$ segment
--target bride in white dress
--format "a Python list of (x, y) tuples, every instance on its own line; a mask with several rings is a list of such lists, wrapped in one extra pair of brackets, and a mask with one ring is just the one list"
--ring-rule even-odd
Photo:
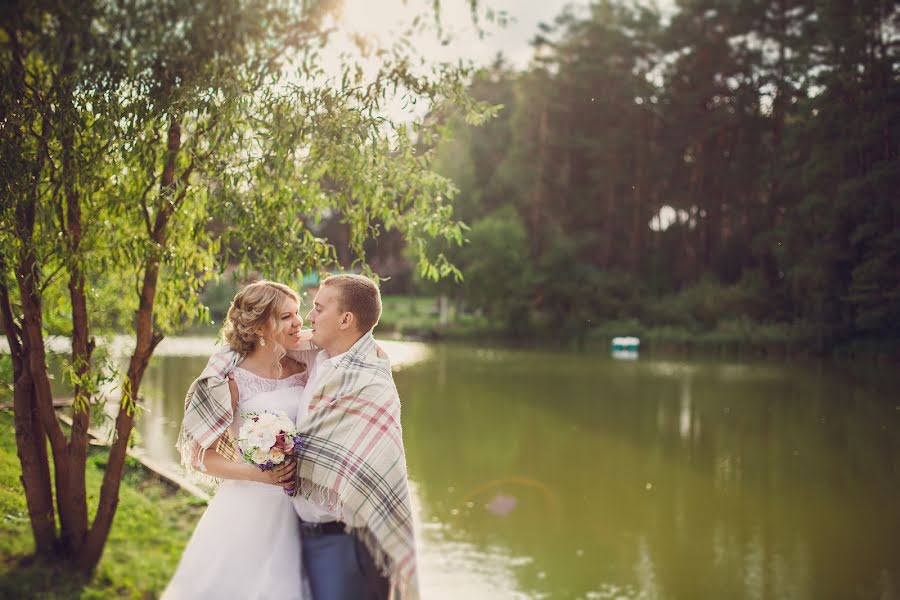
[[(233, 462), (215, 452), (215, 443), (202, 456), (200, 470), (223, 480), (194, 531), (173, 577), (162, 596), (164, 600), (224, 599), (259, 600), (274, 598), (281, 600), (301, 600), (309, 595), (304, 594), (299, 523), (290, 498), (281, 488), (293, 484), (296, 465), (292, 462), (265, 472), (250, 464)], [(303, 366), (284, 357), (285, 351), (295, 349), (300, 343), (299, 333), (301, 325), (298, 297), (290, 288), (276, 283), (262, 281), (247, 286), (237, 294), (229, 311), (224, 333), (226, 342), (244, 358), (232, 373), (239, 397), (233, 432), (240, 427), (239, 415), (249, 412), (284, 411), (293, 422), (297, 416), (299, 400), (308, 376)]]

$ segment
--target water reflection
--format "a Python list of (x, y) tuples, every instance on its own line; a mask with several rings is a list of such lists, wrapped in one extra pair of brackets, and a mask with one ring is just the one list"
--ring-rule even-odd
[[(427, 598), (896, 598), (900, 559), (899, 412), (892, 398), (897, 380), (813, 367), (641, 360), (622, 362), (608, 357), (465, 347), (425, 346), (417, 362), (395, 374), (404, 404), (403, 421), (422, 549), (422, 579)], [(140, 423), (142, 444), (175, 460), (174, 444), (186, 385), (205, 363), (205, 357), (158, 357), (148, 373), (144, 389), (148, 411)]]
[[(868, 597), (882, 593), (883, 571), (896, 578), (898, 560), (897, 467), (900, 450), (895, 435), (898, 419), (893, 405), (883, 400), (891, 384), (861, 392), (852, 382), (813, 371), (764, 366), (642, 361), (623, 363), (595, 357), (441, 348), (435, 359), (397, 377), (405, 402), (404, 420), (413, 476), (422, 488), (422, 500), (463, 536), (534, 560), (518, 570), (519, 588), (532, 596), (573, 597), (781, 598)], [(494, 481), (507, 481), (466, 511), (468, 495)], [(502, 516), (489, 509), (496, 494), (517, 499)], [(548, 509), (547, 495), (538, 488), (551, 490), (559, 500), (559, 514)], [(520, 486), (519, 481), (537, 481), (540, 486)]]

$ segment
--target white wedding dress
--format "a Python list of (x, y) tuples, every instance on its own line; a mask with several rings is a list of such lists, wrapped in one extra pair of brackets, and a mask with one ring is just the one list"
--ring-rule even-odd
[[(299, 522), (290, 498), (280, 487), (251, 481), (223, 480), (192, 534), (173, 577), (162, 596), (162, 600), (197, 600), (202, 599), (233, 600), (300, 600), (311, 597), (304, 593)], [(297, 417), (299, 402), (307, 376), (303, 373), (278, 380), (259, 377), (241, 368), (236, 368), (235, 377), (239, 392), (239, 412), (284, 411), (293, 422)]]

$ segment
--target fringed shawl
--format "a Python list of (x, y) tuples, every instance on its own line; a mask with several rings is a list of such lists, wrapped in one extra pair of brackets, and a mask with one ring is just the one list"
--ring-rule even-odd
[[(211, 357), (200, 376), (192, 382), (186, 395), (183, 421), (176, 446), (180, 453), (182, 466), (198, 480), (210, 483), (219, 483), (219, 479), (205, 473), (203, 462), (204, 453), (217, 441), (216, 451), (227, 459), (237, 462), (243, 462), (235, 444), (235, 436), (230, 427), (236, 421), (228, 381), (228, 374), (243, 360), (242, 356), (226, 348)], [(304, 342), (300, 350), (289, 352), (290, 356), (310, 368), (319, 349), (309, 342)]]
[(299, 488), (302, 494), (332, 510), (369, 549), (377, 565), (391, 580), (397, 598), (403, 600), (419, 598), (416, 556), (412, 514), (400, 418), (400, 400), (392, 378), (389, 358), (376, 345), (371, 334), (367, 334), (332, 365), (321, 365), (326, 370), (317, 376), (307, 415), (299, 425), (305, 442), (298, 463)]
[(187, 392), (184, 405), (184, 417), (176, 446), (180, 452), (182, 466), (197, 479), (210, 483), (217, 483), (219, 479), (205, 473), (203, 465), (204, 454), (209, 447), (222, 438), (216, 449), (220, 454), (232, 460), (237, 460), (238, 456), (230, 429), (235, 418), (227, 376), (243, 358), (240, 354), (229, 351), (218, 353), (212, 356), (200, 376), (192, 382)]

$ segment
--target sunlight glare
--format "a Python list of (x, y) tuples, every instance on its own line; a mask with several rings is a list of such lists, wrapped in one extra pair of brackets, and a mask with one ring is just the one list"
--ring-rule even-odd
[(368, 0), (345, 0), (337, 15), (338, 27), (351, 36), (356, 35), (362, 36), (367, 42), (381, 42), (386, 41), (384, 37), (397, 30), (402, 24), (410, 22), (414, 16), (414, 11), (408, 3), (391, 0), (386, 0), (375, 2)]

